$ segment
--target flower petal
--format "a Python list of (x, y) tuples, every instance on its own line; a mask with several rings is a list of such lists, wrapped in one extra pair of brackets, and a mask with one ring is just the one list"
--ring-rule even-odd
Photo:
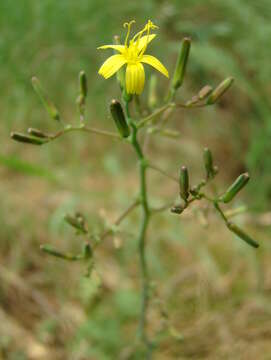
[(152, 35), (147, 36), (149, 35), (142, 36), (140, 40), (139, 39), (138, 50), (140, 51), (153, 40), (156, 36), (156, 34), (150, 34)]
[(152, 66), (157, 70), (167, 77), (169, 77), (169, 75), (168, 71), (164, 66), (156, 57), (149, 55), (143, 55), (140, 61), (144, 63), (148, 64)]
[(141, 94), (143, 90), (144, 86), (145, 78), (145, 73), (143, 65), (140, 63), (136, 63), (138, 64), (129, 64), (127, 65), (126, 74), (126, 90), (128, 94)]
[(120, 53), (124, 53), (123, 52), (125, 48), (125, 46), (123, 45), (104, 45), (97, 48), (98, 49), (113, 49), (119, 51)]
[(116, 73), (126, 62), (126, 60), (123, 55), (117, 54), (118, 55), (113, 55), (106, 60), (100, 68), (98, 72), (101, 75), (106, 79), (107, 79)]

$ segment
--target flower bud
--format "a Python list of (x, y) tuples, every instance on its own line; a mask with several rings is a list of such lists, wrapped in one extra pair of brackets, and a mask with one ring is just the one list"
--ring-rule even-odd
[(185, 73), (189, 55), (191, 43), (191, 39), (189, 38), (184, 38), (182, 44), (178, 57), (172, 82), (172, 86), (175, 90), (179, 88), (182, 85)]
[(245, 174), (241, 174), (235, 181), (226, 191), (219, 199), (219, 201), (226, 203), (230, 202), (238, 193), (247, 183), (249, 181), (250, 177), (248, 173), (243, 173)]
[(65, 255), (50, 245), (46, 244), (40, 246), (40, 250), (50, 255), (52, 255), (56, 257), (63, 258), (65, 258)]
[(206, 97), (210, 95), (210, 94), (213, 90), (213, 88), (211, 86), (207, 85), (205, 86), (199, 91), (198, 96), (199, 100), (204, 100)]
[(79, 79), (80, 95), (81, 93), (84, 98), (87, 96), (88, 89), (87, 84), (87, 79), (86, 75), (84, 71), (80, 71), (79, 75)]
[(111, 114), (121, 136), (122, 137), (126, 138), (127, 137), (130, 135), (130, 130), (126, 121), (124, 113), (121, 104), (115, 99), (111, 101), (110, 108)]
[(64, 216), (64, 220), (70, 225), (76, 229), (84, 233), (86, 233), (88, 232), (84, 219), (80, 214), (80, 216), (76, 214), (75, 216), (74, 216), (67, 214)]
[(43, 138), (43, 139), (41, 138), (28, 135), (16, 132), (12, 132), (10, 135), (10, 137), (14, 140), (19, 142), (32, 144), (37, 145), (41, 145), (47, 142), (47, 139)]
[(54, 104), (50, 101), (46, 93), (42, 87), (37, 77), (32, 77), (32, 84), (34, 89), (40, 98), (40, 99), (48, 113), (51, 118), (55, 120), (60, 120), (60, 116), (58, 111)]
[(260, 245), (247, 234), (241, 229), (236, 225), (230, 222), (229, 224), (228, 222), (228, 227), (230, 231), (231, 231), (241, 239), (251, 246), (255, 248), (258, 248), (259, 246)]
[(173, 213), (177, 214), (181, 214), (185, 209), (186, 207), (183, 205), (174, 205), (176, 206), (171, 207), (170, 211)]
[(84, 245), (83, 250), (83, 255), (85, 259), (88, 259), (92, 257), (92, 250), (90, 245), (87, 241)]
[(215, 170), (214, 170), (212, 154), (209, 148), (205, 147), (207, 148), (204, 148), (203, 156), (204, 164), (206, 172), (206, 175), (207, 179), (211, 179), (213, 178), (215, 174)]
[(38, 129), (30, 128), (28, 128), (27, 132), (31, 135), (32, 135), (39, 138), (48, 139), (49, 137), (49, 136)]
[(184, 166), (182, 166), (180, 170), (179, 180), (179, 184), (180, 194), (181, 198), (186, 202), (189, 196), (189, 177), (187, 168)]
[(59, 251), (50, 245), (49, 244), (45, 244), (40, 246), (40, 250), (48, 254), (65, 260), (74, 261), (81, 260), (83, 259), (83, 255), (82, 254), (76, 255), (74, 255), (70, 253), (64, 253)]
[(234, 78), (230, 77), (228, 78), (227, 78), (223, 81), (216, 87), (208, 98), (206, 104), (211, 105), (215, 103), (220, 100), (220, 99), (229, 88), (230, 88), (234, 81)]

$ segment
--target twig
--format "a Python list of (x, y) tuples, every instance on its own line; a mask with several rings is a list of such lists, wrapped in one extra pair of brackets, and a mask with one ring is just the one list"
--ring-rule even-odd
[(172, 175), (168, 174), (167, 172), (155, 165), (150, 163), (148, 163), (148, 166), (149, 168), (154, 170), (160, 173), (166, 177), (178, 183), (178, 179)]
[(84, 125), (86, 124), (82, 124), (78, 126), (73, 126), (69, 125), (67, 126), (62, 130), (53, 135), (50, 136), (50, 141), (60, 137), (70, 132), (80, 131), (87, 132), (100, 135), (112, 137), (116, 138), (121, 139), (119, 134), (110, 132), (107, 131), (94, 128), (91, 128)]
[[(133, 201), (129, 207), (114, 221), (113, 226), (118, 226), (140, 203), (140, 200), (138, 199), (134, 201)], [(104, 240), (107, 236), (111, 234), (113, 231), (112, 229), (108, 229), (101, 235), (100, 240)]]
[(161, 114), (166, 110), (169, 108), (174, 107), (175, 107), (175, 104), (173, 103), (169, 103), (158, 109), (148, 116), (139, 121), (136, 126), (137, 128), (138, 129), (139, 129), (143, 127), (149, 122), (157, 116)]

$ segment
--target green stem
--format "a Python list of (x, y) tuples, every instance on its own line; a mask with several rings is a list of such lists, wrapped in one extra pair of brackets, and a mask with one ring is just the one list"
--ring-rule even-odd
[(160, 115), (166, 110), (169, 108), (174, 108), (175, 106), (175, 104), (174, 103), (170, 103), (168, 104), (167, 104), (158, 109), (148, 116), (140, 120), (137, 125), (136, 125), (138, 129), (142, 128), (143, 127), (150, 122), (156, 117)]
[(61, 137), (61, 136), (70, 132), (80, 131), (85, 132), (87, 132), (100, 135), (112, 137), (120, 139), (120, 135), (116, 133), (109, 132), (107, 131), (94, 128), (91, 128), (84, 125), (86, 124), (82, 124), (78, 126), (74, 126), (68, 125), (62, 130), (53, 135), (50, 136), (50, 141), (54, 140), (57, 138)]
[(140, 145), (137, 139), (137, 133), (138, 129), (136, 125), (133, 121), (130, 116), (128, 103), (126, 101), (126, 106), (127, 120), (132, 129), (131, 143), (134, 148), (136, 153), (139, 160), (140, 191), (140, 203), (142, 211), (142, 216), (141, 223), (138, 240), (138, 246), (140, 266), (141, 278), (141, 307), (138, 330), (138, 336), (141, 341), (145, 344), (148, 351), (150, 351), (150, 345), (146, 331), (146, 318), (149, 299), (149, 280), (145, 248), (146, 250), (146, 234), (151, 214), (147, 195), (146, 172), (148, 165), (143, 153)]

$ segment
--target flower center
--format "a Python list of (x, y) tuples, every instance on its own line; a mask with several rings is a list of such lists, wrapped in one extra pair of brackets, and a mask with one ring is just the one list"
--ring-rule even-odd
[(139, 54), (139, 51), (137, 46), (135, 45), (137, 44), (130, 44), (129, 47), (126, 48), (125, 51), (123, 55), (124, 55), (128, 63), (133, 64), (133, 63), (137, 63), (141, 59), (142, 55)]

